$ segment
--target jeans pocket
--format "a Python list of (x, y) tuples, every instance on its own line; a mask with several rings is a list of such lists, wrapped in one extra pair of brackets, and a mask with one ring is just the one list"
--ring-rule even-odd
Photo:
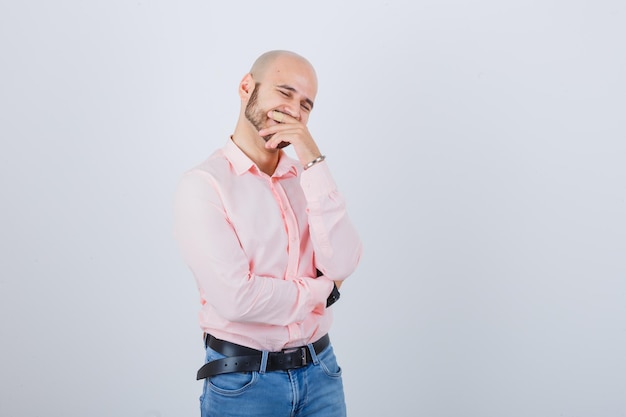
[(241, 394), (254, 385), (258, 379), (258, 372), (234, 372), (232, 373), (222, 374), (210, 377), (209, 380), (209, 386), (212, 391), (219, 394), (232, 396)]
[[(213, 392), (224, 395), (237, 395), (244, 392), (255, 384), (258, 378), (258, 372), (234, 372), (232, 373), (221, 374), (209, 377), (207, 387)], [(206, 350), (206, 362), (210, 362), (216, 360), (225, 358), (226, 356), (208, 347)]]
[(333, 350), (332, 346), (329, 346), (323, 351), (318, 354), (318, 358), (321, 368), (327, 376), (335, 378), (339, 378), (342, 374), (342, 368), (338, 365), (336, 357)]

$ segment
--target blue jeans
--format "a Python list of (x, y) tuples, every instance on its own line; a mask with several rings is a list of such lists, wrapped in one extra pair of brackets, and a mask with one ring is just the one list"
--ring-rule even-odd
[[(302, 368), (284, 371), (259, 372), (231, 373), (218, 375), (205, 379), (203, 392), (200, 398), (201, 417), (255, 417), (346, 417), (346, 410), (341, 373), (341, 369), (338, 365), (331, 345), (317, 355), (309, 344), (313, 362)], [(206, 362), (225, 357), (221, 354), (207, 347)]]

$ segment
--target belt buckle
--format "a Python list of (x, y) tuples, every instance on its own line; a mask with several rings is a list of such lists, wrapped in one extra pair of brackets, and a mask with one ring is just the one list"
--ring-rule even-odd
[(296, 348), (286, 349), (282, 351), (283, 353), (288, 355), (297, 354), (298, 350), (300, 351), (300, 356), (301, 362), (299, 366), (296, 367), (303, 367), (307, 365), (308, 364), (307, 360), (307, 356), (306, 353), (308, 348), (305, 345), (304, 347)]
[(306, 366), (307, 364), (306, 351), (307, 347), (301, 347), (301, 352), (302, 366)]

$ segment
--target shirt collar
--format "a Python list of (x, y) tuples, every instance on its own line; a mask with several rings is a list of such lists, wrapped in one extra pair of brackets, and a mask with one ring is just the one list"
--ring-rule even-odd
[[(261, 172), (256, 165), (234, 142), (230, 137), (223, 149), (224, 154), (232, 165), (237, 175), (241, 175), (248, 171), (254, 170), (258, 173)], [(273, 175), (273, 177), (284, 177), (297, 175), (297, 170), (296, 161), (289, 157), (281, 149), (280, 154), (279, 162)]]

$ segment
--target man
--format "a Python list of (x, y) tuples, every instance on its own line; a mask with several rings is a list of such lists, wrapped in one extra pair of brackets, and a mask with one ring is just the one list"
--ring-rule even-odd
[[(205, 379), (201, 403), (202, 416), (322, 416), (326, 417), (345, 416), (345, 405), (341, 375), (328, 334), (332, 319), (331, 305), (338, 297), (339, 285), (355, 270), (361, 255), (361, 242), (346, 213), (344, 201), (338, 192), (324, 157), (306, 126), (318, 91), (315, 70), (306, 59), (289, 51), (271, 51), (260, 56), (239, 84), (241, 108), (236, 127), (230, 139), (204, 162), (184, 175), (177, 189), (175, 207), (175, 235), (184, 258), (196, 280), (201, 299), (200, 325), (205, 334), (206, 364), (198, 372), (198, 379)], [(281, 148), (293, 146), (297, 160), (288, 156)]]

